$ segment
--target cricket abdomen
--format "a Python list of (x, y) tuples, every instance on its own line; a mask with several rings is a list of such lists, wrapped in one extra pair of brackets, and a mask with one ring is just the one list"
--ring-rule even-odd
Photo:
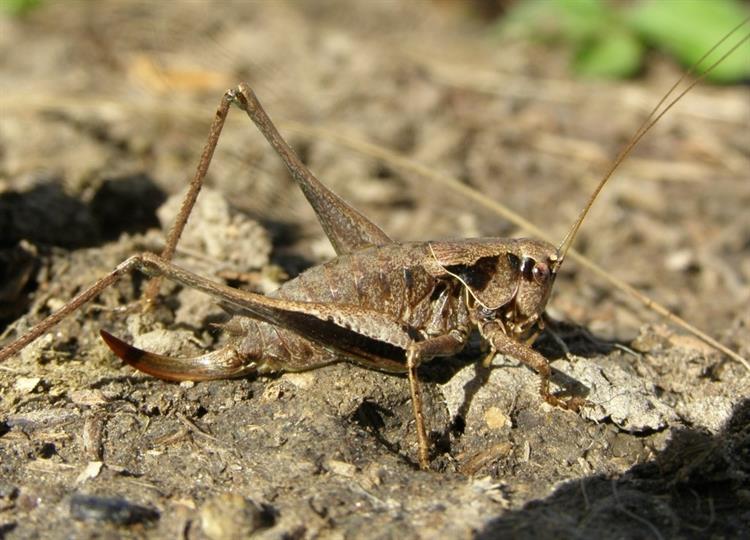
[(286, 329), (271, 324), (246, 317), (241, 316), (233, 319), (228, 326), (232, 332), (242, 336), (234, 347), (246, 365), (253, 365), (256, 372), (262, 374), (302, 371), (341, 361), (340, 355), (315, 342)]
[(246, 317), (238, 317), (229, 324), (235, 327), (243, 335), (234, 346), (246, 366), (251, 366), (252, 371), (262, 374), (305, 371), (339, 362), (351, 362), (368, 368), (397, 373), (406, 371), (403, 352), (396, 347), (381, 343), (368, 343), (365, 337), (359, 345), (364, 348), (370, 345), (369, 354), (363, 355), (352, 354), (308, 338), (288, 329)]

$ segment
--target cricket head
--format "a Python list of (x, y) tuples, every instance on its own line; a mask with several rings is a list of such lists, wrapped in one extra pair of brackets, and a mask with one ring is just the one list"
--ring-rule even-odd
[(431, 255), (439, 265), (440, 273), (449, 275), (458, 280), (464, 289), (467, 306), (473, 319), (479, 328), (500, 324), (506, 333), (520, 337), (527, 335), (537, 324), (544, 312), (552, 290), (560, 260), (558, 249), (549, 243), (533, 239), (524, 238), (515, 240), (497, 239), (485, 239), (448, 243), (435, 243), (430, 245)]
[(544, 312), (550, 297), (559, 266), (560, 258), (558, 249), (546, 242), (528, 239), (524, 239), (519, 242), (518, 252), (508, 255), (517, 267), (518, 276), (517, 281), (517, 288), (512, 306), (512, 310), (504, 315), (514, 324), (515, 332), (522, 333), (534, 326)]

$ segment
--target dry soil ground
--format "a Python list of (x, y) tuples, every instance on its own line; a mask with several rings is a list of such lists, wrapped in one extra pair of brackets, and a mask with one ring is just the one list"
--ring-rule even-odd
[[(220, 537), (224, 526), (265, 538), (607, 537), (638, 538), (739, 537), (750, 529), (750, 403), (748, 370), (674, 329), (571, 261), (558, 283), (549, 309), (573, 358), (547, 335), (537, 345), (553, 361), (557, 382), (578, 382), (593, 404), (580, 415), (551, 408), (539, 400), (537, 376), (510, 358), (496, 358), (492, 370), (477, 368), (478, 351), (425, 370), (428, 421), (434, 444), (433, 471), (421, 472), (415, 467), (416, 443), (406, 379), (341, 364), (298, 375), (177, 385), (137, 373), (114, 358), (98, 337), (99, 328), (183, 355), (216, 346), (224, 337), (210, 324), (222, 320), (222, 310), (196, 293), (165, 285), (163, 303), (149, 317), (112, 311), (136, 299), (144, 279), (126, 280), (22, 353), (0, 365), (0, 538)], [(520, 228), (438, 182), (449, 176), (523, 215), (556, 239), (562, 238), (603, 169), (680, 71), (655, 54), (639, 81), (609, 84), (574, 81), (567, 76), (565, 52), (491, 39), (484, 24), (436, 3), (324, 2), (45, 3), (26, 18), (1, 18), (0, 222), (2, 315), (9, 340), (135, 251), (161, 246), (157, 209), (190, 178), (216, 103), (226, 87), (248, 80), (315, 174), (400, 240), (521, 234)], [(603, 193), (576, 244), (588, 257), (698, 325), (741, 354), (750, 357), (750, 152), (749, 147), (750, 97), (747, 88), (699, 88), (663, 120)], [(262, 291), (333, 254), (307, 205), (268, 146), (242, 114), (232, 113), (209, 176), (206, 203), (177, 262), (218, 280), (232, 272), (252, 272), (248, 286)]]

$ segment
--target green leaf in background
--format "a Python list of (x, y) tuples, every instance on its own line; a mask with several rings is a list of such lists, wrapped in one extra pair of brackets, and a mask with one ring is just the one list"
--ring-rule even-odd
[(644, 48), (635, 35), (625, 30), (616, 31), (607, 35), (602, 35), (582, 46), (579, 46), (573, 61), (573, 67), (577, 74), (589, 77), (604, 78), (624, 78), (634, 76), (640, 69), (644, 52)]
[(0, 10), (13, 16), (22, 16), (34, 9), (41, 3), (41, 0), (0, 0)]
[(564, 33), (568, 39), (574, 43), (581, 43), (589, 41), (593, 38), (607, 32), (610, 26), (620, 26), (616, 13), (599, 0), (557, 0), (553, 2), (546, 1), (547, 6), (555, 5), (559, 8), (560, 16), (559, 21), (562, 25)]
[[(743, 4), (735, 0), (651, 0), (637, 5), (629, 12), (628, 21), (649, 43), (672, 54), (686, 67), (692, 65), (712, 47), (715, 43), (750, 14)], [(727, 83), (736, 82), (750, 78), (750, 43), (746, 42), (740, 48), (727, 58), (708, 75), (707, 79), (714, 82)], [(730, 45), (726, 45), (720, 49), (726, 52)], [(715, 53), (711, 58), (718, 59), (720, 54)], [(736, 43), (741, 35), (734, 40), (729, 42)]]
[[(686, 67), (692, 65), (720, 39), (747, 17), (750, 12), (740, 0), (646, 0), (632, 4), (620, 4), (603, 0), (520, 0), (495, 27), (495, 31), (503, 36), (547, 42), (568, 44), (573, 50), (572, 66), (577, 74), (590, 77), (623, 78), (635, 75), (642, 66), (646, 45), (667, 51)], [(717, 67), (706, 79), (715, 82), (728, 83), (750, 79), (750, 43), (745, 43)], [(738, 34), (722, 50), (727, 50), (743, 36)], [(716, 61), (721, 54), (715, 54), (712, 58)], [(711, 60), (702, 67), (710, 65)]]
[(640, 69), (644, 48), (637, 38), (627, 26), (620, 12), (611, 8), (609, 3), (598, 0), (526, 0), (515, 5), (498, 26), (499, 32), (504, 35), (557, 43), (567, 43), (574, 48), (572, 67), (578, 75), (597, 78), (620, 78), (632, 76)]
[(499, 22), (495, 30), (502, 35), (540, 41), (556, 42), (561, 41), (577, 43), (589, 40), (594, 36), (602, 32), (604, 21), (614, 21), (613, 13), (600, 0), (525, 0), (515, 4)]
[(636, 37), (625, 25), (620, 13), (610, 8), (608, 4), (599, 0), (557, 0), (554, 4), (560, 8), (563, 32), (569, 41), (574, 45), (575, 49), (572, 65), (575, 72), (580, 76), (599, 78), (621, 78), (633, 76), (640, 68), (644, 52), (644, 48)]
[(557, 3), (541, 0), (525, 0), (514, 5), (495, 25), (492, 31), (502, 36), (517, 39), (525, 39), (539, 41), (558, 41), (563, 35), (560, 19), (562, 15), (562, 11)]

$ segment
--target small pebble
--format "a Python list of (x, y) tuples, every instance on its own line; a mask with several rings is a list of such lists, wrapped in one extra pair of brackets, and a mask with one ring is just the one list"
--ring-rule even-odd
[(29, 393), (34, 391), (34, 390), (41, 381), (41, 378), (37, 377), (22, 377), (17, 379), (14, 385), (15, 389), (22, 393)]
[(357, 472), (357, 468), (355, 465), (344, 462), (337, 460), (331, 459), (326, 461), (325, 466), (331, 473), (348, 478), (354, 478)]
[(90, 461), (83, 471), (79, 475), (76, 479), (76, 483), (82, 483), (88, 480), (96, 478), (100, 473), (103, 467), (103, 462), (99, 461)]
[(240, 540), (248, 537), (260, 529), (271, 526), (273, 522), (273, 517), (269, 512), (253, 501), (237, 494), (229, 493), (224, 493), (206, 501), (200, 511), (201, 523), (204, 535), (211, 540)]
[(489, 428), (492, 430), (500, 430), (508, 423), (509, 419), (507, 415), (503, 411), (498, 408), (493, 406), (493, 407), (488, 408), (484, 415), (484, 419), (487, 426)]

